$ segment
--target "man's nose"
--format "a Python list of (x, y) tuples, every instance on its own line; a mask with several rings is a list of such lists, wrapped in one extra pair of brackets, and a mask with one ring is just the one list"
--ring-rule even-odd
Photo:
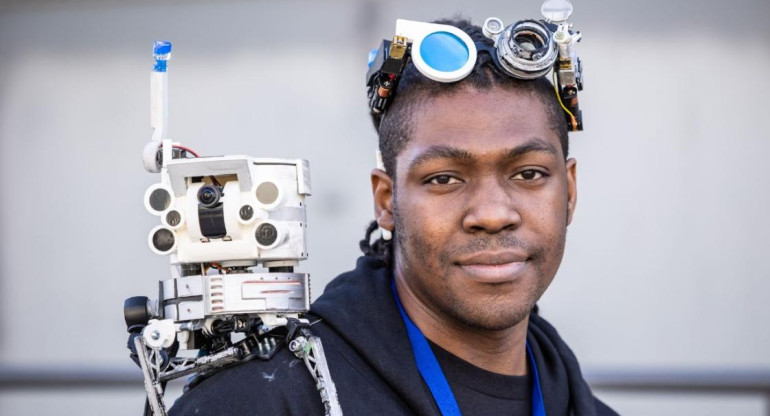
[(467, 199), (463, 221), (463, 227), (466, 232), (473, 233), (483, 232), (490, 233), (495, 233), (505, 230), (512, 230), (519, 226), (522, 220), (520, 211), (519, 202), (514, 196), (512, 188), (503, 180), (498, 178), (485, 178), (473, 186)]

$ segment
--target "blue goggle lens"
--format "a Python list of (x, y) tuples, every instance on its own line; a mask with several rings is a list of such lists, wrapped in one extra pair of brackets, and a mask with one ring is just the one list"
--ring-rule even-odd
[(469, 58), (469, 51), (467, 45), (459, 38), (453, 34), (441, 31), (428, 34), (422, 41), (419, 52), (425, 63), (436, 70), (448, 72), (456, 71), (466, 64)]

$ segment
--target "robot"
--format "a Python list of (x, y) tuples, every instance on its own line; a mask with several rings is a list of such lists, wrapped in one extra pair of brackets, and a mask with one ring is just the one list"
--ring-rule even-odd
[(155, 63), (151, 77), (151, 123), (154, 135), (143, 151), (144, 167), (151, 172), (160, 174), (160, 182), (149, 187), (143, 197), (146, 209), (161, 220), (150, 232), (147, 240), (151, 251), (170, 258), (170, 278), (160, 281), (158, 298), (152, 300), (142, 296), (128, 298), (123, 306), (132, 357), (142, 370), (147, 398), (145, 414), (165, 416), (164, 389), (169, 380), (194, 374), (188, 387), (216, 371), (253, 359), (268, 360), (285, 345), (304, 362), (315, 380), (327, 415), (341, 416), (342, 412), (326, 361), (321, 341), (310, 330), (312, 323), (305, 317), (310, 301), (310, 282), (308, 273), (295, 273), (295, 267), (308, 256), (306, 246), (306, 199), (311, 193), (308, 161), (300, 159), (255, 158), (247, 156), (199, 157), (196, 152), (166, 137), (168, 100), (167, 85), (171, 43), (158, 40), (153, 49)]

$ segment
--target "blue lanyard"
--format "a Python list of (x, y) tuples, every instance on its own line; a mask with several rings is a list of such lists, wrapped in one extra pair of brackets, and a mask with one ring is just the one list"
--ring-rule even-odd
[[(461, 416), (457, 402), (438, 362), (426, 339), (420, 330), (405, 313), (395, 288), (395, 281), (392, 280), (392, 288), (399, 311), (405, 324), (418, 369), (429, 388), (443, 416)], [(536, 363), (528, 342), (526, 347), (531, 366), (533, 383), (532, 390), (532, 416), (546, 416), (545, 409)]]

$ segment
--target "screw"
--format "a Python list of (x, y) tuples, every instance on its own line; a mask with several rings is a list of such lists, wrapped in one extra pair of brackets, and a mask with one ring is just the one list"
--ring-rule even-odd
[(158, 330), (154, 330), (151, 334), (152, 339), (156, 340), (160, 339), (160, 335), (161, 335), (159, 331)]

